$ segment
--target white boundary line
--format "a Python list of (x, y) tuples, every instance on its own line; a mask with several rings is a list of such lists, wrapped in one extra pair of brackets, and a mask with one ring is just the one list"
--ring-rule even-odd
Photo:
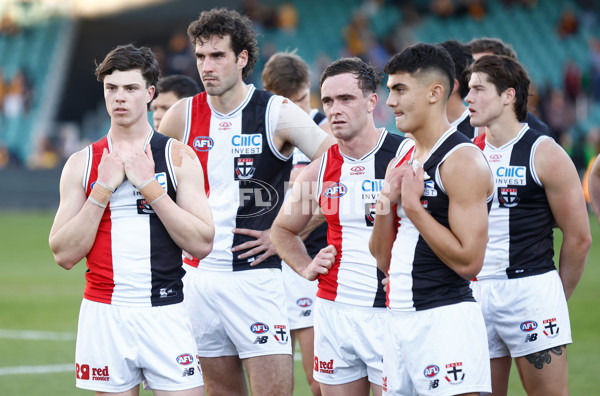
[(6, 375), (29, 374), (41, 374), (63, 372), (75, 372), (75, 366), (74, 362), (69, 364), (48, 365), (40, 366), (24, 366), (4, 367), (0, 368), (0, 376)]
[(22, 330), (14, 330), (0, 329), (0, 339), (13, 339), (36, 340), (68, 341), (76, 340), (76, 334), (69, 332), (56, 332), (44, 331)]

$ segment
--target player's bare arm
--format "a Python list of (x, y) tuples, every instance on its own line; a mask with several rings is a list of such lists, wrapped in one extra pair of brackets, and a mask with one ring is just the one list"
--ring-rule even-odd
[(470, 280), (478, 274), (482, 266), (488, 238), (488, 220), (487, 199), (493, 192), (493, 180), (488, 164), (480, 151), (474, 147), (461, 147), (451, 154), (440, 167), (440, 174), (443, 185), (449, 198), (449, 206), (448, 213), (450, 229), (446, 228), (435, 220), (422, 205), (420, 199), (424, 190), (424, 170), (420, 166), (415, 173), (406, 172), (402, 180), (402, 205), (406, 214), (417, 228), (424, 239), (436, 255), (449, 267), (464, 279)]
[(277, 148), (285, 157), (292, 153), (294, 147), (298, 147), (306, 156), (313, 160), (321, 156), (335, 141), (333, 137), (315, 124), (311, 117), (299, 107), (287, 99), (282, 102), (276, 129), (274, 133), (274, 141)]
[(178, 182), (177, 193), (177, 202), (173, 201), (155, 178), (153, 156), (149, 144), (144, 152), (136, 153), (125, 162), (125, 171), (128, 179), (137, 188), (154, 210), (174, 242), (182, 249), (201, 259), (210, 253), (214, 236), (214, 227), (211, 213), (204, 190), (202, 168), (191, 148), (179, 142), (173, 142), (171, 155)]
[(591, 244), (591, 237), (586, 206), (578, 175), (574, 165), (569, 157), (561, 147), (550, 139), (546, 139), (537, 146), (534, 162), (536, 172), (545, 190), (548, 201), (557, 225), (563, 233), (563, 240), (560, 251), (559, 272), (563, 285), (566, 298), (569, 299), (582, 276), (587, 259), (589, 248)]
[(594, 162), (590, 171), (589, 175), (589, 179), (588, 186), (590, 199), (592, 207), (600, 223), (600, 156), (598, 156)]
[(369, 243), (369, 248), (372, 255), (376, 258), (379, 269), (386, 274), (389, 268), (391, 256), (391, 251), (396, 235), (396, 222), (395, 209), (400, 200), (402, 177), (408, 168), (408, 164), (404, 164), (394, 169), (393, 165), (399, 160), (396, 158), (389, 163), (387, 168), (383, 186), (376, 205), (376, 214), (372, 232)]
[(117, 155), (110, 153), (105, 149), (100, 163), (98, 167), (98, 181), (95, 185), (89, 198), (86, 197), (86, 192), (82, 184), (87, 155), (85, 149), (72, 155), (64, 166), (60, 182), (60, 203), (50, 233), (49, 244), (54, 254), (55, 261), (63, 268), (70, 269), (88, 254), (93, 245), (101, 218), (112, 193), (122, 182), (124, 178), (124, 173), (122, 161)]
[(301, 275), (310, 280), (314, 280), (321, 274), (327, 274), (335, 259), (336, 251), (332, 245), (325, 247), (312, 260), (299, 236), (309, 223), (315, 213), (319, 210), (316, 198), (314, 197), (320, 161), (315, 161), (306, 167), (296, 179), (290, 196), (285, 200), (281, 209), (271, 228), (271, 239), (280, 257)]
[(187, 104), (187, 98), (181, 99), (167, 110), (160, 123), (159, 132), (165, 135), (173, 138), (182, 141), (185, 131)]

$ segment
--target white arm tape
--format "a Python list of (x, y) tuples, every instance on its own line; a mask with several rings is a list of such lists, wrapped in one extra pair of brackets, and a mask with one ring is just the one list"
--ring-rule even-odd
[(327, 133), (317, 126), (310, 116), (299, 107), (289, 100), (285, 100), (282, 104), (280, 109), (276, 132), (287, 139), (284, 139), (294, 146), (299, 148), (308, 158), (313, 159), (322, 143), (327, 138)]

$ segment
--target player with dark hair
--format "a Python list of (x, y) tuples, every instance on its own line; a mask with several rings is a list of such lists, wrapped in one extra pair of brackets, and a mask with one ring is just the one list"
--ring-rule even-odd
[(381, 270), (389, 276), (387, 299), (388, 313), (385, 336), (384, 371), (385, 394), (455, 395), (460, 394), (477, 395), (481, 392), (490, 392), (490, 372), (484, 321), (479, 307), (473, 297), (468, 281), (480, 271), (486, 247), (488, 220), (488, 206), (493, 194), (493, 182), (489, 168), (480, 150), (466, 137), (449, 124), (446, 114), (446, 105), (455, 81), (453, 61), (447, 51), (438, 45), (417, 44), (393, 56), (385, 67), (390, 93), (386, 104), (394, 110), (397, 129), (410, 133), (415, 141), (414, 149), (404, 156), (399, 156), (390, 163), (378, 202), (370, 248)]
[(204, 185), (215, 220), (215, 239), (213, 252), (202, 260), (187, 257), (186, 300), (194, 327), (207, 394), (246, 395), (247, 389), (243, 366), (247, 372), (253, 395), (292, 395), (292, 363), (285, 295), (281, 272), (281, 262), (270, 240), (270, 227), (284, 198), (286, 184), (292, 168), (292, 153), (296, 146), (311, 160), (322, 154), (334, 141), (312, 121), (307, 113), (287, 99), (245, 84), (243, 80), (252, 70), (258, 54), (257, 42), (250, 19), (234, 11), (218, 8), (203, 12), (188, 28), (188, 34), (194, 46), (198, 72), (206, 91), (191, 98), (180, 101), (171, 107), (161, 122), (160, 131), (179, 139), (193, 148), (205, 170)]
[[(503, 42), (502, 40), (495, 38), (482, 38), (478, 39), (474, 39), (465, 45), (471, 50), (473, 59), (476, 60), (485, 55), (493, 55), (506, 56), (515, 60), (517, 60), (517, 55), (511, 45)], [(528, 111), (525, 121), (532, 129), (536, 130), (545, 135), (550, 136), (555, 140), (557, 140), (556, 134), (550, 129), (548, 125), (535, 116), (535, 115)], [(485, 127), (480, 132), (478, 128), (475, 128), (475, 136), (485, 134)]]
[[(376, 395), (381, 395), (382, 377), (383, 334), (385, 309), (385, 296), (381, 282), (384, 276), (369, 253), (367, 244), (373, 222), (373, 211), (387, 164), (395, 156), (412, 145), (412, 141), (376, 128), (373, 119), (380, 78), (371, 67), (358, 58), (343, 58), (330, 65), (323, 73), (321, 79), (321, 92), (323, 107), (338, 143), (330, 148), (321, 159), (309, 164), (295, 181), (290, 199), (286, 200), (273, 226), (271, 237), (283, 258), (300, 274), (310, 280), (319, 279), (319, 287), (315, 309), (315, 351), (313, 376), (320, 384), (323, 395), (368, 395), (370, 390)], [(299, 235), (315, 213), (326, 218), (328, 225), (328, 246), (321, 249), (315, 257), (309, 256)]]
[[(486, 134), (477, 137), (474, 141), (483, 151), (493, 171), (496, 192), (490, 213), (489, 238), (483, 268), (472, 283), (474, 294), (482, 309), (486, 323), (491, 361), (493, 395), (506, 395), (512, 357), (517, 365), (525, 391), (531, 395), (568, 394), (568, 375), (566, 345), (572, 342), (567, 300), (572, 294), (582, 275), (591, 241), (586, 205), (575, 166), (565, 151), (550, 138), (532, 129), (526, 122), (529, 79), (525, 70), (516, 60), (503, 56), (487, 55), (476, 60), (472, 67), (470, 78), (470, 91), (466, 98), (471, 114), (471, 123), (475, 126), (488, 128)], [(553, 229), (555, 225), (562, 231), (563, 239), (560, 251), (558, 273), (554, 264)]]
[(98, 394), (115, 393), (132, 396), (139, 394), (139, 384), (142, 380), (159, 395), (203, 395), (202, 375), (196, 360), (196, 346), (188, 313), (183, 304), (183, 271), (181, 259), (182, 248), (201, 258), (211, 252), (214, 230), (211, 213), (204, 191), (202, 167), (191, 149), (182, 143), (153, 131), (147, 119), (147, 107), (154, 97), (159, 73), (158, 63), (148, 47), (118, 46), (108, 54), (96, 70), (96, 76), (103, 84), (106, 107), (111, 119), (110, 129), (105, 137), (71, 156), (64, 167), (60, 184), (60, 204), (50, 233), (49, 242), (57, 264), (69, 270), (82, 259), (87, 258), (86, 286), (80, 312), (76, 350), (76, 385), (81, 388), (93, 390)]
[(159, 129), (162, 118), (168, 109), (176, 103), (180, 99), (193, 96), (199, 93), (200, 89), (196, 81), (189, 77), (184, 75), (176, 74), (159, 79), (157, 86), (157, 95), (151, 105), (153, 120), (155, 129)]

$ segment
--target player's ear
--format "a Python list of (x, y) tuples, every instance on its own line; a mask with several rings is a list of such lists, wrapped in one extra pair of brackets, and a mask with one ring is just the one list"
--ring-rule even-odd
[(377, 93), (371, 93), (369, 94), (368, 103), (368, 112), (370, 113), (374, 111), (377, 105), (378, 100), (378, 96)]
[(440, 83), (436, 83), (432, 84), (428, 93), (428, 100), (430, 104), (432, 104), (436, 103), (442, 99), (446, 93), (444, 88), (442, 84)]
[(237, 59), (240, 68), (244, 68), (247, 65), (248, 61), (248, 52), (247, 50), (243, 50), (238, 54)]
[(507, 88), (501, 95), (503, 97), (505, 104), (511, 103), (515, 101), (516, 93), (515, 89), (511, 87)]

